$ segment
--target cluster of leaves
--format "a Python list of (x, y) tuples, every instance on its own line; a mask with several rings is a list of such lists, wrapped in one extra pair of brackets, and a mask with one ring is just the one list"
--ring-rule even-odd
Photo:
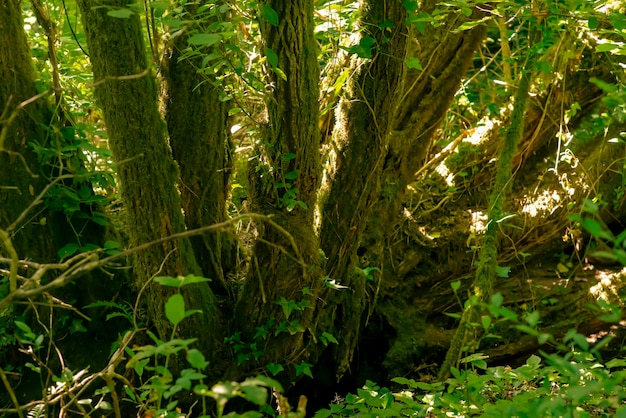
[(507, 417), (530, 417), (534, 416), (553, 417), (626, 416), (626, 394), (622, 389), (626, 376), (626, 361), (622, 359), (611, 360), (603, 364), (592, 355), (584, 352), (571, 352), (564, 356), (555, 354), (545, 355), (545, 362), (533, 354), (522, 367), (514, 368), (505, 366), (485, 367), (483, 356), (474, 355), (465, 359), (466, 363), (474, 366), (475, 370), (460, 370), (453, 367), (453, 377), (444, 382), (429, 383), (403, 378), (391, 379), (401, 387), (395, 391), (368, 382), (354, 394), (347, 395), (344, 401), (333, 405), (316, 413), (316, 418), (355, 416), (397, 417), (464, 416)]
[[(469, 416), (500, 417), (561, 417), (626, 416), (626, 393), (622, 390), (626, 377), (626, 360), (618, 358), (603, 362), (600, 352), (614, 337), (607, 336), (592, 345), (585, 336), (572, 329), (560, 339), (539, 330), (540, 316), (536, 310), (521, 317), (502, 305), (503, 299), (501, 294), (495, 294), (489, 304), (482, 304), (486, 314), (480, 317), (480, 323), (471, 323), (486, 338), (500, 338), (495, 331), (495, 326), (507, 321), (524, 333), (535, 336), (542, 346), (547, 343), (558, 351), (551, 353), (540, 351), (541, 357), (532, 354), (523, 366), (515, 368), (504, 366), (487, 367), (488, 356), (481, 353), (473, 353), (460, 360), (459, 367), (451, 367), (452, 376), (444, 381), (418, 381), (401, 377), (390, 379), (399, 386), (392, 389), (381, 387), (369, 381), (355, 394), (349, 394), (339, 402), (317, 412), (315, 416), (320, 418), (354, 416), (398, 417)], [(620, 308), (600, 300), (595, 308), (605, 322), (618, 322), (621, 316)], [(465, 307), (476, 301), (469, 300)]]

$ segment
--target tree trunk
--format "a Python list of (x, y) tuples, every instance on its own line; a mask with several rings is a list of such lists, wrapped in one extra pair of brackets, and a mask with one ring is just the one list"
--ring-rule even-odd
[[(318, 125), (319, 71), (313, 19), (314, 0), (269, 0), (261, 5), (261, 15), (277, 13), (278, 21), (268, 21), (267, 16), (261, 20), (261, 30), (268, 60), (268, 85), (274, 87), (267, 100), (268, 122), (264, 127), (257, 147), (258, 157), (249, 166), (251, 211), (274, 216), (271, 222), (258, 222), (259, 237), (256, 242), (249, 274), (237, 304), (235, 319), (245, 338), (252, 338), (258, 326), (267, 327), (274, 333), (272, 322), (277, 320), (276, 327), (289, 323), (289, 332), (279, 332), (279, 337), (269, 341), (264, 360), (277, 362), (302, 358), (307, 341), (317, 339), (311, 323), (316, 312), (317, 295), (321, 287), (317, 236), (314, 225), (314, 214), (320, 172), (320, 137)], [(285, 311), (276, 303), (282, 296), (287, 301), (300, 302), (309, 306), (291, 315), (285, 315)], [(309, 288), (310, 294), (303, 294), (303, 288)], [(307, 328), (312, 335), (304, 333)]]
[(53, 262), (56, 258), (50, 225), (45, 221), (50, 212), (38, 208), (36, 216), (32, 213), (15, 223), (18, 219), (48, 183), (41, 170), (37, 157), (29, 146), (30, 141), (46, 142), (46, 133), (41, 126), (49, 124), (50, 118), (45, 97), (36, 98), (37, 93), (30, 51), (23, 25), (20, 2), (15, 0), (10, 0), (0, 3), (0, 168), (0, 214), (0, 225), (10, 236), (18, 257), (25, 259), (32, 259), (38, 262)]
[[(206, 30), (207, 26), (223, 16), (215, 16), (209, 21), (194, 18), (198, 5), (185, 5), (187, 15), (184, 19), (197, 20), (199, 27), (188, 27), (185, 33), (175, 39), (168, 49), (164, 71), (166, 85), (165, 90), (166, 118), (173, 155), (181, 169), (180, 190), (187, 228), (192, 229), (221, 222), (227, 219), (226, 205), (228, 196), (228, 181), (232, 170), (228, 123), (228, 102), (222, 97), (224, 93), (215, 74), (202, 68), (202, 55), (184, 56), (190, 50), (187, 40), (196, 30)], [(225, 231), (190, 238), (197, 260), (205, 276), (214, 280), (213, 290), (224, 292), (227, 288), (225, 275), (235, 267), (236, 238), (231, 231)], [(204, 55), (211, 51), (201, 50)]]
[[(429, 26), (423, 35), (419, 35), (416, 28), (407, 28), (404, 23), (409, 15), (402, 4), (378, 5), (363, 3), (362, 24), (380, 47), (370, 62), (362, 63), (355, 59), (351, 67), (352, 83), (339, 105), (333, 139), (338, 145), (336, 174), (331, 178), (331, 191), (325, 203), (321, 237), (322, 247), (329, 256), (329, 276), (350, 287), (352, 293), (335, 293), (335, 298), (343, 299), (342, 313), (335, 318), (344, 348), (339, 350), (340, 374), (349, 366), (365, 306), (369, 301), (372, 312), (381, 284), (381, 279), (367, 292), (367, 281), (374, 278), (375, 272), (363, 273), (365, 268), (382, 268), (387, 244), (401, 212), (406, 189), (423, 160), (433, 134), (444, 115), (475, 52), (485, 35), (485, 28), (480, 26), (471, 30), (455, 32), (450, 30), (470, 20), (452, 12), (437, 29)], [(424, 65), (422, 70), (405, 68), (404, 58), (416, 58)], [(421, 5), (420, 12), (432, 13), (437, 5), (436, 1), (426, 1)], [(391, 19), (394, 29), (378, 29), (378, 24)], [(484, 13), (476, 10), (470, 19), (479, 20)], [(415, 36), (419, 42), (407, 42)]]
[[(407, 17), (407, 9), (399, 2), (382, 3), (375, 1), (363, 1), (360, 7), (361, 44), (365, 38), (375, 40), (370, 52), (372, 57), (364, 60), (353, 56), (350, 68), (351, 77), (345, 92), (337, 107), (336, 125), (333, 132), (332, 141), (336, 148), (336, 155), (330, 155), (335, 171), (328, 174), (330, 192), (323, 203), (322, 222), (320, 237), (322, 248), (328, 258), (327, 267), (328, 276), (350, 289), (343, 291), (330, 290), (324, 297), (328, 304), (324, 320), (340, 343), (335, 355), (338, 363), (337, 376), (341, 375), (349, 368), (362, 324), (361, 317), (366, 305), (366, 277), (355, 270), (359, 247), (363, 237), (363, 232), (380, 187), (380, 179), (390, 138), (393, 116), (401, 94), (408, 29), (404, 23)], [(380, 23), (391, 21), (391, 28), (380, 28)]]
[[(125, 8), (130, 2), (123, 0), (93, 2), (84, 0), (79, 2), (83, 18), (95, 82), (96, 97), (103, 112), (109, 138), (109, 144), (115, 159), (128, 222), (131, 226), (128, 230), (131, 247), (148, 242), (185, 230), (180, 198), (176, 185), (179, 173), (167, 143), (166, 128), (158, 110), (156, 84), (146, 57), (139, 19), (136, 15), (125, 18), (115, 18), (106, 13), (113, 9)], [(146, 292), (149, 315), (161, 338), (170, 338), (172, 329), (164, 314), (164, 304), (174, 290), (149, 282), (156, 275), (179, 276), (199, 272), (189, 240), (181, 239), (153, 246), (137, 254), (133, 262), (135, 283), (137, 290), (147, 285)], [(186, 304), (186, 309), (199, 309), (203, 313), (193, 315), (180, 324), (179, 329), (184, 338), (198, 337), (201, 350), (212, 355), (220, 337), (220, 325), (215, 298), (210, 288), (205, 283), (181, 288)]]

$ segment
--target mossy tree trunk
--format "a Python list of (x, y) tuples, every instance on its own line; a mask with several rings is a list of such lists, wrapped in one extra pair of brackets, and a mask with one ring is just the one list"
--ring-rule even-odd
[[(111, 17), (106, 13), (114, 8), (125, 8), (130, 2), (123, 0), (94, 2), (84, 0), (79, 2), (87, 38), (94, 77), (96, 98), (103, 112), (109, 138), (109, 144), (116, 160), (121, 192), (128, 220), (130, 245), (135, 246), (183, 231), (185, 227), (177, 185), (179, 172), (167, 142), (167, 131), (158, 109), (156, 82), (147, 59), (138, 15), (125, 18)], [(147, 281), (156, 275), (174, 276), (200, 273), (189, 240), (182, 239), (153, 246), (137, 254), (133, 261), (135, 286), (139, 289), (147, 285), (146, 293), (149, 315), (162, 338), (170, 338), (172, 329), (164, 314), (164, 303), (174, 290)], [(199, 309), (203, 313), (193, 315), (179, 325), (180, 334), (186, 338), (197, 337), (202, 350), (211, 355), (220, 337), (220, 325), (215, 298), (210, 288), (205, 283), (181, 288), (188, 309)]]
[[(350, 292), (330, 293), (329, 298), (343, 308), (333, 316), (342, 345), (338, 351), (339, 374), (349, 366), (362, 322), (362, 315), (367, 303), (375, 304), (381, 282), (376, 283), (368, 293), (366, 282), (377, 275), (370, 270), (368, 275), (361, 270), (369, 267), (382, 268), (386, 244), (399, 219), (406, 189), (423, 160), (433, 134), (444, 115), (475, 52), (485, 35), (485, 28), (480, 26), (471, 30), (455, 32), (450, 30), (471, 19), (480, 19), (483, 13), (477, 10), (469, 19), (452, 12), (438, 28), (430, 27), (422, 34), (405, 24), (410, 15), (401, 3), (381, 4), (365, 1), (361, 7), (361, 27), (366, 28), (362, 35), (376, 39), (371, 60), (362, 61), (354, 58), (351, 67), (352, 78), (336, 114), (337, 123), (333, 133), (333, 142), (337, 144), (336, 167), (330, 178), (330, 192), (324, 206), (321, 236), (322, 247), (329, 256), (329, 276), (350, 287)], [(434, 1), (424, 1), (417, 12), (432, 13), (438, 3)], [(422, 63), (422, 69), (410, 69), (405, 66), (405, 58)], [(381, 22), (393, 22), (392, 27), (379, 28)]]
[[(316, 295), (320, 288), (318, 244), (314, 223), (314, 212), (320, 175), (320, 137), (318, 125), (319, 70), (313, 18), (314, 0), (270, 0), (261, 3), (261, 30), (268, 62), (268, 85), (274, 86), (267, 99), (268, 121), (263, 128), (257, 147), (257, 157), (249, 166), (251, 211), (272, 216), (272, 223), (258, 222), (259, 236), (254, 247), (254, 253), (249, 275), (243, 288), (236, 308), (235, 319), (245, 338), (252, 338), (258, 326), (269, 326), (271, 320), (277, 320), (277, 325), (284, 321), (290, 323), (290, 331), (281, 333), (278, 338), (273, 338), (266, 349), (264, 360), (278, 362), (301, 357), (307, 341), (315, 331), (309, 327), (315, 313)], [(308, 307), (287, 318), (280, 306), (275, 303), (281, 297), (288, 301), (306, 303)], [(270, 9), (278, 15), (278, 21), (269, 21), (262, 17)], [(305, 287), (310, 289), (310, 295), (302, 294)], [(290, 236), (282, 232), (276, 226), (288, 231)]]
[[(227, 219), (226, 205), (228, 194), (228, 182), (231, 172), (231, 149), (228, 126), (228, 104), (217, 79), (219, 75), (201, 68), (203, 56), (192, 50), (187, 41), (190, 36), (225, 18), (216, 8), (211, 9), (215, 15), (208, 17), (196, 16), (198, 4), (189, 4), (185, 6), (186, 19), (195, 19), (196, 25), (189, 27), (183, 35), (176, 37), (165, 56), (165, 112), (170, 141), (174, 157), (179, 164), (181, 173), (180, 190), (187, 228), (192, 229), (221, 222)], [(215, 291), (227, 289), (225, 275), (234, 268), (237, 243), (233, 232), (223, 231), (190, 238), (196, 258), (205, 276), (216, 282), (212, 287)], [(212, 51), (200, 50), (203, 55)]]
[[(340, 342), (337, 352), (338, 374), (345, 372), (350, 364), (361, 326), (361, 317), (366, 303), (365, 276), (357, 273), (354, 268), (357, 264), (357, 253), (363, 236), (363, 232), (380, 187), (380, 178), (385, 161), (395, 109), (401, 96), (401, 88), (404, 76), (404, 62), (409, 30), (406, 25), (407, 11), (401, 2), (362, 1), (360, 8), (361, 44), (366, 38), (374, 41), (370, 52), (371, 58), (363, 59), (353, 55), (350, 67), (351, 77), (337, 108), (336, 123), (332, 137), (336, 152), (330, 159), (334, 170), (328, 173), (329, 192), (323, 203), (320, 241), (324, 252), (328, 258), (327, 267), (328, 276), (350, 289), (345, 291), (331, 291), (324, 297), (329, 303), (323, 322), (331, 321), (326, 327), (337, 329), (333, 333)], [(378, 26), (383, 22), (392, 22), (385, 29)]]
[[(29, 142), (34, 141), (45, 143), (46, 133), (42, 126), (48, 124), (51, 118), (45, 98), (36, 98), (37, 93), (30, 49), (23, 27), (20, 2), (16, 0), (10, 0), (0, 3), (0, 168), (0, 228), (5, 229), (9, 235), (18, 257), (43, 262), (55, 261), (56, 257), (50, 225), (43, 221), (49, 213), (38, 206), (35, 217), (32, 213), (16, 224), (20, 216), (47, 184), (48, 180), (42, 174), (37, 157), (29, 146)], [(6, 249), (0, 243), (1, 254), (7, 257)]]

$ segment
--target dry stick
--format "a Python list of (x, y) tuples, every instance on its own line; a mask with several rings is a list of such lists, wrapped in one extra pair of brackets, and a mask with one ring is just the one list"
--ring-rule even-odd
[(9, 396), (16, 408), (16, 413), (18, 414), (19, 418), (24, 418), (22, 411), (19, 406), (19, 403), (16, 396), (14, 391), (11, 386), (3, 369), (0, 366), (0, 377), (3, 382), (6, 389), (9, 394)]

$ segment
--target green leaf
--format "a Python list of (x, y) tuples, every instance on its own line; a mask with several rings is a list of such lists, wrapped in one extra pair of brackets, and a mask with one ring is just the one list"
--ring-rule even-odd
[(622, 368), (626, 367), (626, 359), (622, 359), (616, 358), (608, 361), (605, 365), (608, 369), (617, 367)]
[(461, 281), (460, 280), (451, 283), (451, 287), (453, 291), (454, 292), (456, 293), (457, 292), (461, 285)]
[(257, 386), (263, 386), (275, 389), (276, 390), (281, 393), (284, 392), (282, 385), (276, 380), (272, 378), (266, 376), (260, 375), (255, 376), (257, 377), (250, 377), (244, 380), (241, 384), (241, 386), (246, 386), (250, 385)]
[(282, 160), (285, 162), (287, 162), (296, 158), (296, 154), (294, 153), (287, 153), (283, 156)]
[(527, 315), (525, 319), (528, 324), (532, 327), (536, 326), (538, 324), (539, 320), (539, 312), (537, 311), (532, 311)]
[(395, 27), (393, 20), (389, 19), (387, 19), (378, 25), (380, 29), (393, 28)]
[(30, 327), (25, 323), (21, 321), (15, 320), (14, 323), (17, 327), (25, 333), (29, 333), (32, 334), (32, 331)]
[[(618, 88), (616, 84), (608, 83), (592, 76), (589, 80), (591, 82), (606, 93), (612, 93), (616, 92)], [(583, 210), (593, 214), (598, 213), (599, 209), (598, 205), (594, 202), (586, 198), (583, 202)]]
[(599, 21), (596, 17), (592, 16), (591, 15), (588, 19), (588, 26), (590, 30), (594, 30), (598, 28), (599, 26)]
[(496, 273), (497, 277), (502, 278), (507, 278), (509, 277), (509, 273), (511, 269), (509, 266), (496, 266)]
[(321, 338), (325, 345), (328, 345), (329, 341), (331, 343), (338, 344), (338, 342), (336, 338), (331, 334), (327, 332), (323, 332)]
[(209, 46), (219, 42), (222, 38), (219, 34), (206, 33), (196, 34), (189, 37), (187, 41), (190, 45), (203, 46)]
[(188, 275), (184, 277), (180, 276), (178, 278), (181, 282), (180, 287), (185, 286), (191, 284), (193, 284), (205, 282), (210, 282), (211, 280), (207, 278), (199, 276), (196, 276), (192, 274)]
[(600, 238), (605, 239), (612, 241), (614, 238), (613, 234), (608, 231), (604, 225), (604, 224), (599, 221), (595, 219), (589, 218), (584, 218), (582, 224), (583, 228), (587, 230), (590, 234), (596, 238)]
[(299, 365), (295, 365), (296, 372), (296, 376), (301, 376), (299, 375), (303, 374), (312, 378), (314, 378), (310, 369), (312, 365), (306, 362), (303, 362)]
[(243, 394), (243, 398), (250, 402), (251, 402), (257, 405), (263, 405), (267, 402), (268, 396), (267, 390), (265, 388), (251, 385), (250, 386), (246, 385), (241, 387)]
[(486, 331), (490, 328), (491, 322), (491, 317), (486, 315), (483, 315), (481, 319), (482, 325), (485, 331), (486, 329)]
[(267, 5), (263, 4), (261, 7), (262, 12), (263, 16), (270, 24), (274, 26), (278, 26), (279, 22), (279, 18), (278, 14), (274, 9)]
[(153, 279), (153, 280), (158, 283), (164, 286), (176, 287), (176, 288), (180, 287), (181, 280), (177, 278), (175, 278), (167, 276), (158, 276)]
[(121, 9), (111, 10), (107, 11), (107, 15), (111, 17), (118, 18), (128, 18), (134, 14), (133, 10), (123, 8), (125, 9)]
[(294, 302), (293, 301), (289, 301), (283, 296), (281, 296), (278, 301), (274, 302), (279, 305), (280, 305), (282, 309), (286, 319), (289, 319), (290, 315), (295, 308), (296, 306)]
[(183, 296), (180, 294), (173, 294), (167, 301), (165, 305), (165, 313), (168, 320), (174, 325), (176, 325), (182, 321), (185, 317), (185, 302)]
[(495, 306), (496, 307), (500, 307), (502, 304), (503, 300), (503, 296), (501, 293), (497, 293), (491, 296), (491, 305)]
[(277, 69), (279, 60), (278, 56), (275, 51), (270, 48), (266, 48), (266, 55), (268, 62), (272, 68)]
[(293, 170), (295, 171), (291, 171), (285, 174), (285, 176), (284, 176), (286, 180), (295, 180), (299, 175), (299, 170)]
[(184, 277), (183, 276), (179, 276), (175, 278), (167, 276), (158, 276), (153, 279), (156, 282), (164, 286), (168, 286), (172, 287), (179, 288), (183, 286), (196, 283), (209, 282), (210, 279), (191, 274)]
[(121, 248), (121, 244), (119, 242), (115, 241), (106, 241), (103, 246), (103, 248), (108, 250), (113, 249), (119, 249)]
[(205, 369), (208, 366), (209, 362), (205, 360), (203, 353), (198, 350), (194, 348), (187, 351), (186, 359), (190, 365), (196, 369), (201, 370)]
[(526, 363), (527, 365), (533, 367), (531, 368), (536, 368), (540, 365), (541, 361), (541, 359), (539, 356), (532, 354), (528, 359)]
[(61, 259), (70, 256), (74, 254), (78, 251), (79, 247), (76, 243), (70, 243), (68, 244), (67, 244), (59, 250), (58, 251), (58, 257)]
[(416, 57), (410, 57), (405, 60), (405, 64), (409, 69), (413, 69), (421, 71), (423, 68), (420, 60)]
[(280, 364), (276, 364), (269, 362), (271, 363), (266, 364), (266, 369), (274, 376), (275, 376), (282, 371), (284, 371), (284, 367)]
[(620, 48), (620, 45), (611, 43), (604, 43), (596, 46), (596, 52), (610, 52), (612, 51)]

